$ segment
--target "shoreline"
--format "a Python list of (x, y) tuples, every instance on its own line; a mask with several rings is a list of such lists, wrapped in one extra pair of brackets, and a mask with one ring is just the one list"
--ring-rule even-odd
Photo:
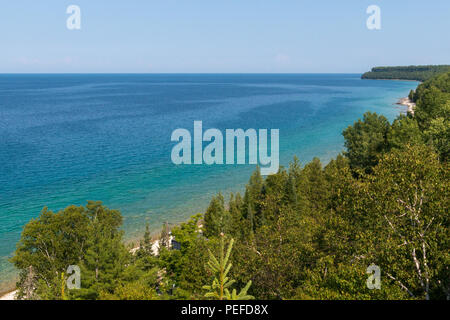
[(1, 296), (0, 297), (0, 301), (10, 301), (15, 300), (15, 296), (17, 292), (17, 290), (13, 289), (15, 290), (6, 293)]
[(0, 284), (0, 300), (2, 300), (4, 296), (5, 296), (17, 290), (16, 285), (18, 278), (17, 273), (16, 275), (11, 277), (12, 278), (1, 283)]
[(402, 79), (377, 79), (365, 78), (361, 78), (361, 80), (373, 80), (390, 81), (400, 81), (413, 82), (417, 82), (422, 83), (423, 81), (418, 80)]
[(414, 116), (415, 109), (416, 105), (413, 101), (408, 98), (410, 97), (405, 97), (405, 98), (398, 99), (400, 100), (395, 104), (398, 105), (405, 106), (407, 107), (406, 114), (410, 114)]

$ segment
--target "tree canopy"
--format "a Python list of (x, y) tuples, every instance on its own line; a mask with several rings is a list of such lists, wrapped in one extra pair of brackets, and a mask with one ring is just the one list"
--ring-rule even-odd
[(434, 77), (439, 74), (444, 73), (450, 72), (450, 65), (429, 65), (427, 66), (416, 66), (384, 67), (375, 67), (369, 72), (363, 74), (361, 79), (374, 79), (397, 80), (408, 80), (425, 81), (430, 79)]

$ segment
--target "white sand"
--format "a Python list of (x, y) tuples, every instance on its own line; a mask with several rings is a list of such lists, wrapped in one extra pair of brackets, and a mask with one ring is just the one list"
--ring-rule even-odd
[(407, 113), (414, 115), (414, 111), (416, 106), (416, 104), (408, 98), (403, 98), (399, 100), (397, 104), (400, 105), (406, 106), (407, 108)]
[(15, 295), (17, 291), (13, 291), (9, 293), (8, 293), (3, 296), (0, 297), (0, 300), (15, 300)]
[[(160, 242), (160, 240), (154, 240), (152, 244), (152, 251), (155, 256), (159, 254)], [(134, 254), (141, 248), (138, 246), (130, 250), (131, 253)], [(172, 240), (175, 238), (172, 236), (169, 237), (169, 241), (170, 247)]]

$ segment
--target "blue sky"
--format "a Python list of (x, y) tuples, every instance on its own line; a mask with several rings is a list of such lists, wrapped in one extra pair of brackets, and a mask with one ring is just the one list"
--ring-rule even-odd
[[(0, 73), (33, 72), (51, 73), (55, 72), (206, 73), (216, 72), (259, 73), (363, 72), (376, 65), (450, 64), (450, 0), (343, 0), (176, 0), (15, 0), (2, 2), (0, 6)], [(373, 4), (381, 6), (382, 30), (372, 32), (366, 28), (367, 7)], [(81, 8), (81, 30), (71, 31), (66, 28), (66, 8), (73, 3)]]

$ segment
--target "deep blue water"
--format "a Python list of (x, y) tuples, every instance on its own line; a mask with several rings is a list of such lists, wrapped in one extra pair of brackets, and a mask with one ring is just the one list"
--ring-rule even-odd
[(147, 221), (156, 229), (165, 221), (179, 222), (196, 213), (204, 210), (211, 196), (217, 192), (241, 191), (254, 167), (250, 165), (240, 166), (175, 166), (170, 159), (171, 150), (174, 145), (170, 140), (172, 131), (178, 128), (188, 128), (192, 133), (194, 120), (203, 120), (203, 128), (236, 129), (261, 128), (280, 129), (280, 163), (286, 166), (296, 154), (304, 164), (316, 155), (325, 162), (339, 153), (343, 148), (342, 130), (359, 118), (368, 110), (384, 114), (392, 121), (398, 114), (400, 109), (393, 105), (397, 99), (405, 96), (418, 84), (413, 82), (360, 80), (360, 75), (351, 74), (267, 75), (0, 75), (0, 289), (11, 277), (13, 269), (7, 261), (14, 249), (22, 228), (31, 218), (37, 217), (44, 206), (56, 211), (71, 204), (82, 205), (88, 200), (101, 200), (109, 207), (120, 209), (124, 216), (124, 228), (127, 238), (137, 237)]

